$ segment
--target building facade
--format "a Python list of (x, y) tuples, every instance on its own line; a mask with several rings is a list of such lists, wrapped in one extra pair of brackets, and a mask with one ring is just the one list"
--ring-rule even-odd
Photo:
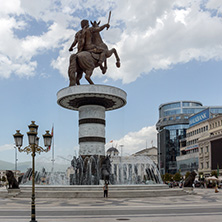
[(158, 164), (157, 147), (151, 146), (153, 147), (142, 149), (144, 150), (139, 151), (132, 155), (135, 156), (148, 156), (157, 166)]
[[(190, 120), (194, 125), (200, 121), (201, 119), (190, 118), (191, 116), (200, 112), (208, 108), (210, 109), (210, 114), (222, 113), (222, 106), (217, 107), (213, 107), (203, 106), (202, 103), (194, 101), (177, 101), (171, 103), (161, 104), (159, 107), (159, 119), (156, 125), (156, 128), (158, 132), (157, 136), (158, 158), (158, 163), (161, 174), (169, 173), (174, 175), (178, 171), (177, 162), (177, 157), (181, 155), (180, 148), (180, 142), (186, 139), (186, 134), (187, 130), (190, 126)], [(195, 145), (197, 142), (197, 138), (195, 133), (190, 139), (190, 146), (192, 142), (192, 146), (187, 150), (187, 154), (195, 151)], [(194, 154), (192, 158), (194, 158), (195, 163), (197, 159), (197, 154)], [(181, 159), (182, 162), (190, 161), (190, 157), (189, 160)], [(194, 168), (197, 168), (197, 165), (195, 165)]]
[(210, 176), (212, 171), (217, 171), (218, 175), (222, 175), (222, 115), (217, 115), (210, 119), (209, 120), (209, 133), (205, 136), (199, 139), (198, 146), (199, 144), (199, 167), (198, 172), (203, 174), (204, 176), (205, 177)]
[(158, 132), (157, 136), (158, 158), (158, 163), (161, 174), (169, 173), (174, 175), (177, 171), (177, 166), (176, 157), (180, 155), (180, 140), (186, 137), (186, 130), (189, 126), (189, 117), (193, 114), (198, 112), (204, 109), (200, 102), (190, 101), (177, 101), (171, 103), (161, 104), (159, 107), (159, 119), (156, 125), (156, 128)]
[(210, 176), (212, 171), (216, 170), (221, 168), (222, 158), (222, 114), (214, 114), (211, 112), (211, 108), (208, 108), (194, 115), (189, 118), (189, 127), (186, 132), (186, 138), (180, 141), (180, 156), (177, 157), (177, 168), (184, 176), (186, 172), (195, 170), (201, 174), (205, 176)]
[(199, 147), (198, 143), (200, 138), (206, 137), (209, 133), (209, 121), (210, 115), (209, 109), (206, 109), (194, 115), (189, 118), (189, 128), (187, 128), (186, 133), (186, 138), (182, 139), (180, 142), (180, 156), (177, 156), (177, 171), (181, 172), (182, 176), (186, 174), (186, 172), (195, 170), (198, 171), (199, 163)]

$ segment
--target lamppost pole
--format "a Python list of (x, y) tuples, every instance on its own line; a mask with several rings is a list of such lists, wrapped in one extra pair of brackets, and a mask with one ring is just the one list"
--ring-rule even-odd
[(15, 173), (17, 170), (17, 163), (18, 159), (17, 154), (17, 147), (15, 145), (14, 149), (15, 147)]
[(32, 198), (31, 205), (31, 221), (29, 222), (38, 222), (36, 221), (35, 204), (35, 160), (36, 152), (40, 154), (42, 152), (48, 152), (51, 145), (52, 137), (48, 130), (43, 136), (44, 140), (44, 144), (47, 148), (45, 149), (38, 145), (39, 141), (39, 139), (37, 136), (38, 125), (35, 124), (35, 121), (31, 121), (33, 122), (28, 126), (30, 131), (28, 132), (27, 133), (29, 142), (29, 146), (27, 146), (23, 149), (21, 148), (22, 146), (23, 140), (23, 136), (20, 132), (20, 130), (16, 130), (18, 131), (13, 135), (15, 140), (16, 147), (18, 148), (19, 152), (26, 152), (27, 154), (31, 153), (32, 157), (32, 193), (31, 200)]
[(32, 197), (31, 210), (31, 221), (29, 222), (36, 222), (35, 206), (35, 154), (36, 156), (35, 151), (35, 145), (32, 145), (32, 155), (31, 153), (32, 157), (32, 195), (31, 199)]

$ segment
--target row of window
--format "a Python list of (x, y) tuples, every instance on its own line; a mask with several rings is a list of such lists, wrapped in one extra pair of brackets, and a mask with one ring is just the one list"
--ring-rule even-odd
[[(174, 117), (172, 116), (168, 118), (164, 118), (163, 121), (172, 120), (177, 120), (181, 119), (181, 116), (178, 116)], [(189, 118), (189, 116), (185, 116), (182, 118), (187, 119)]]
[(203, 110), (205, 108), (184, 108), (181, 110), (180, 108), (178, 109), (167, 110), (163, 112), (163, 116), (167, 116), (179, 114), (183, 113), (184, 114), (194, 114), (199, 112)]
[[(200, 163), (200, 167), (199, 165), (200, 169), (204, 169), (204, 163)], [(210, 168), (209, 167), (209, 162), (206, 162), (206, 169)]]
[(205, 108), (184, 108), (182, 112), (182, 113), (187, 114), (194, 114), (199, 112), (203, 110)]
[(212, 129), (218, 127), (222, 125), (222, 120), (218, 121), (217, 121), (210, 124), (210, 129)]
[(182, 105), (183, 106), (185, 107), (190, 106), (203, 106), (199, 103), (187, 102), (183, 102)]
[(198, 152), (198, 148), (194, 148), (196, 149), (187, 150), (186, 153), (187, 154), (194, 153)]
[(173, 103), (165, 105), (161, 108), (163, 110), (175, 108), (180, 107), (180, 102), (176, 102), (178, 103)]
[(181, 114), (181, 109), (176, 109), (172, 110), (169, 110), (164, 112), (164, 116), (168, 116), (172, 115)]
[[(202, 153), (203, 155), (204, 151), (204, 147), (200, 147), (200, 153)], [(205, 148), (205, 152), (207, 152), (208, 154), (209, 150), (209, 146), (206, 146)]]
[[(165, 110), (174, 108), (181, 107), (181, 103), (180, 102), (176, 102), (176, 103), (167, 104), (162, 107), (162, 110)], [(202, 106), (200, 103), (188, 102), (182, 102), (182, 106), (185, 107), (189, 107)]]
[(187, 137), (189, 137), (203, 132), (208, 131), (208, 125), (205, 126), (195, 130), (188, 133), (187, 132)]
[(198, 140), (199, 139), (193, 139), (195, 140), (191, 140), (187, 142), (187, 146), (195, 144), (197, 144)]
[(213, 133), (210, 135), (221, 135), (222, 133), (222, 131), (218, 131), (218, 132)]

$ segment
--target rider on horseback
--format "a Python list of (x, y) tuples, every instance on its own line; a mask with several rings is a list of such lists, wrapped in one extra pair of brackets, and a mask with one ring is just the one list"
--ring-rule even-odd
[[(104, 28), (109, 28), (110, 26), (109, 24), (111, 13), (110, 11), (109, 16), (108, 23), (99, 27), (99, 23), (94, 22), (90, 28), (88, 20), (81, 20), (81, 27), (82, 29), (75, 34), (75, 37), (73, 42), (68, 51), (73, 51), (73, 47), (77, 46), (77, 53), (71, 55), (69, 59), (69, 63), (68, 74), (70, 82), (69, 86), (80, 85), (80, 80), (82, 77), (83, 73), (85, 73), (85, 78), (90, 84), (94, 84), (91, 77), (95, 68), (99, 66), (103, 74), (105, 74), (107, 69), (107, 59), (114, 54), (116, 58), (116, 65), (119, 69), (120, 65), (120, 59), (117, 52), (115, 48), (109, 49), (105, 43), (102, 40), (100, 33)], [(103, 63), (104, 61), (104, 65), (102, 65)]]
[(103, 30), (103, 29), (107, 27), (107, 29), (111, 26), (108, 24), (103, 25), (99, 27), (89, 27), (89, 23), (88, 20), (82, 20), (81, 23), (81, 27), (82, 29), (75, 34), (75, 37), (73, 42), (69, 49), (69, 51), (73, 51), (73, 47), (78, 43), (77, 48), (78, 49), (77, 53), (84, 51), (92, 52), (98, 54), (99, 54), (99, 59), (98, 64), (102, 70), (103, 71), (102, 63), (103, 63), (106, 58), (105, 55), (105, 49), (94, 44), (92, 43), (93, 39), (92, 39), (94, 31), (95, 32), (99, 32)]

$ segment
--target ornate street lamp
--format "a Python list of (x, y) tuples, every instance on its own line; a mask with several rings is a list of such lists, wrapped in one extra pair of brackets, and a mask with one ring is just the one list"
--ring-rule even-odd
[(15, 140), (15, 144), (19, 151), (20, 152), (26, 152), (27, 154), (31, 153), (32, 157), (32, 197), (31, 208), (31, 221), (29, 222), (38, 222), (36, 221), (35, 206), (35, 158), (36, 152), (40, 154), (42, 152), (48, 152), (51, 145), (52, 137), (48, 130), (43, 136), (45, 149), (38, 145), (39, 143), (39, 137), (37, 137), (38, 125), (35, 124), (35, 121), (32, 121), (30, 125), (28, 126), (29, 128), (29, 132), (27, 132), (28, 137), (29, 145), (23, 149), (21, 148), (22, 146), (23, 140), (23, 136), (20, 132), (20, 130), (16, 130), (16, 133), (13, 135)]

